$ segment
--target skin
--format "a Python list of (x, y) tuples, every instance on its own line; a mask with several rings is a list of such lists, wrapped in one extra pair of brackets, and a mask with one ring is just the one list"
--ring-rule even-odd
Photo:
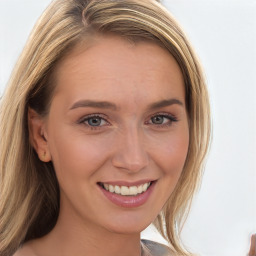
[(256, 256), (256, 234), (253, 234), (251, 237), (251, 243), (250, 250), (248, 255), (251, 256)]
[[(48, 116), (42, 119), (35, 111), (29, 109), (29, 121), (31, 141), (42, 161), (53, 161), (61, 191), (60, 213), (56, 226), (49, 234), (42, 238), (28, 242), (15, 256), (38, 256), (59, 255), (140, 256), (140, 232), (148, 226), (155, 219), (174, 189), (182, 171), (187, 154), (189, 139), (188, 117), (186, 110), (184, 82), (179, 66), (174, 59), (167, 51), (152, 43), (142, 42), (134, 44), (114, 36), (96, 38), (89, 48), (76, 47), (58, 66), (55, 74), (57, 86)], [(115, 205), (105, 197), (97, 183), (102, 182), (115, 182), (119, 181), (136, 182), (143, 180), (156, 181), (154, 188), (146, 203), (138, 207), (128, 208)], [(98, 126), (90, 126), (91, 117), (96, 114), (101, 117), (97, 118)], [(109, 102), (112, 106), (95, 104), (88, 106), (88, 101)]]

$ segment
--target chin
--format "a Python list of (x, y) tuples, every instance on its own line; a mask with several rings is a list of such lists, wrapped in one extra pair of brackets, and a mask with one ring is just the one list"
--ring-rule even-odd
[(145, 226), (139, 225), (141, 226), (135, 225), (125, 225), (119, 226), (109, 227), (108, 230), (113, 233), (121, 234), (126, 235), (130, 235), (139, 234), (150, 225), (150, 223), (147, 225), (143, 225)]
[(145, 216), (145, 214), (141, 216), (134, 214), (128, 215), (130, 214), (126, 214), (126, 216), (118, 216), (117, 218), (113, 218), (111, 223), (107, 224), (106, 227), (109, 231), (116, 233), (123, 234), (131, 234), (140, 233), (145, 229), (154, 221), (155, 217), (155, 216), (151, 218), (149, 216)]

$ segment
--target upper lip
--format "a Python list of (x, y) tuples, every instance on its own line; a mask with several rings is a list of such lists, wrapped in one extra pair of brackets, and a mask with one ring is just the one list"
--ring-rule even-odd
[(128, 186), (126, 187), (136, 186), (151, 182), (156, 181), (153, 179), (142, 179), (144, 180), (132, 181), (120, 181), (122, 180), (114, 181), (105, 181), (99, 182), (97, 183), (104, 184), (114, 185), (121, 186)]

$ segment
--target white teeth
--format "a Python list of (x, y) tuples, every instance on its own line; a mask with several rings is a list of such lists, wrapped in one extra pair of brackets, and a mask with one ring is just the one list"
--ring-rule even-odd
[(130, 195), (135, 195), (140, 194), (144, 192), (149, 188), (150, 184), (150, 182), (137, 186), (130, 186), (132, 187), (123, 186), (113, 185), (115, 186), (108, 184), (104, 183), (103, 186), (105, 189), (106, 190), (112, 193), (120, 194), (125, 196)]
[(146, 184), (143, 185), (142, 191), (145, 192), (147, 190), (148, 186), (147, 182)]
[(132, 186), (129, 188), (129, 192), (131, 192), (128, 194), (132, 195), (136, 195), (140, 192), (138, 192), (138, 188), (136, 186)]
[(121, 186), (121, 195), (129, 195), (130, 192), (128, 187), (124, 186)]
[(121, 188), (119, 186), (115, 185), (114, 189), (115, 187), (115, 192), (116, 194), (120, 194), (121, 190)]
[[(108, 190), (113, 193), (114, 191), (115, 193), (115, 190), (113, 186), (111, 185), (109, 185), (109, 189), (106, 188), (104, 189)], [(104, 185), (104, 187), (105, 187), (105, 186)]]

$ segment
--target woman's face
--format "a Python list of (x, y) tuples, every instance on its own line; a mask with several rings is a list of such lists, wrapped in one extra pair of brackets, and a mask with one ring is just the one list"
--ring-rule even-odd
[(75, 223), (83, 223), (88, 227), (92, 227), (120, 233), (129, 233), (140, 232), (154, 220), (171, 194), (181, 174), (188, 150), (189, 138), (188, 120), (185, 103), (185, 93), (182, 74), (174, 58), (165, 50), (154, 44), (146, 42), (141, 42), (134, 44), (117, 37), (110, 36), (96, 39), (92, 45), (85, 50), (76, 49), (58, 65), (56, 72), (56, 80), (57, 86), (50, 109), (49, 114), (44, 124), (44, 135), (47, 141), (47, 149), (53, 162), (60, 187), (61, 198), (60, 207), (60, 217)]

